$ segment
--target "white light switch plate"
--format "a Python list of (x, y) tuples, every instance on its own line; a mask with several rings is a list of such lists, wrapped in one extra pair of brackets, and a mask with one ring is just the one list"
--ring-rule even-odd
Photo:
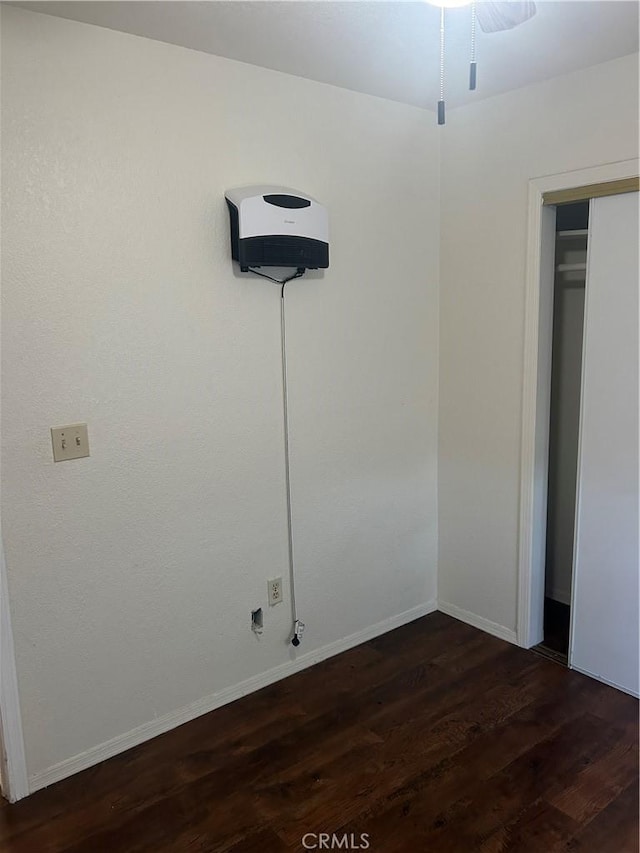
[(81, 423), (51, 428), (51, 435), (52, 441), (54, 462), (64, 461), (86, 457), (90, 455), (89, 449), (87, 424)]

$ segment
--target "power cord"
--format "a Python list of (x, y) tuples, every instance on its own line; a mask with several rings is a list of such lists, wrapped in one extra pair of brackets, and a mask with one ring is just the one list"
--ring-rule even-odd
[(290, 642), (295, 647), (299, 647), (305, 626), (303, 622), (298, 618), (295, 593), (294, 551), (292, 525), (291, 486), (290, 475), (289, 430), (288, 405), (287, 370), (285, 306), (284, 296), (286, 283), (301, 277), (306, 272), (306, 268), (297, 268), (296, 272), (287, 278), (280, 280), (251, 268), (247, 271), (281, 285), (281, 344), (284, 438), (284, 450), (288, 548), (291, 612), (293, 627)]
[(297, 272), (283, 280), (277, 279), (267, 274), (258, 271), (250, 267), (247, 271), (264, 278), (273, 282), (284, 286), (288, 282), (303, 276), (306, 271), (306, 268), (297, 268)]

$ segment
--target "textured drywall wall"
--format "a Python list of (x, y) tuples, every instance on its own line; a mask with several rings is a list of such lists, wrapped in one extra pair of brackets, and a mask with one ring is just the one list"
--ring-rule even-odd
[(516, 626), (517, 568), (527, 200), (529, 179), (631, 158), (638, 153), (638, 59), (636, 54), (449, 112), (442, 140), (441, 175), (441, 220), (439, 457), (439, 599), (511, 630)]
[[(124, 732), (291, 659), (289, 604), (265, 610), (265, 632), (259, 640), (249, 631), (249, 610), (266, 602), (266, 578), (287, 574), (278, 287), (234, 274), (230, 260), (224, 188), (265, 182), (301, 188), (329, 206), (332, 268), (288, 286), (287, 299), (293, 502), (300, 616), (308, 623), (303, 650), (313, 650), (433, 599), (436, 594), (438, 143), (432, 113), (116, 32), (6, 7), (2, 9), (3, 352), (2, 513), (28, 768), (31, 776)], [(91, 458), (53, 464), (49, 426), (88, 421)]]

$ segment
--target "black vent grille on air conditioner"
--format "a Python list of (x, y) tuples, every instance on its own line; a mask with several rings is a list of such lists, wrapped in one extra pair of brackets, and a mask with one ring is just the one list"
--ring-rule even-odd
[(242, 267), (257, 266), (279, 266), (304, 267), (309, 269), (322, 268), (328, 268), (328, 243), (310, 238), (280, 235), (246, 238), (238, 240), (238, 255), (237, 259)]

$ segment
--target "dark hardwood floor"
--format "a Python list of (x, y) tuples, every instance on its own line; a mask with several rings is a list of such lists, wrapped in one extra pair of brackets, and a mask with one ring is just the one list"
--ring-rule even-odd
[[(311, 832), (353, 836), (348, 840), (375, 853), (457, 853), (513, 851), (536, 853), (633, 853), (638, 850), (638, 703), (632, 698), (529, 652), (500, 641), (437, 612), (207, 715), (13, 805), (0, 805), (0, 849), (5, 853), (214, 851), (233, 853), (274, 853), (303, 850), (302, 837)], [(307, 846), (319, 842), (308, 834)]]

